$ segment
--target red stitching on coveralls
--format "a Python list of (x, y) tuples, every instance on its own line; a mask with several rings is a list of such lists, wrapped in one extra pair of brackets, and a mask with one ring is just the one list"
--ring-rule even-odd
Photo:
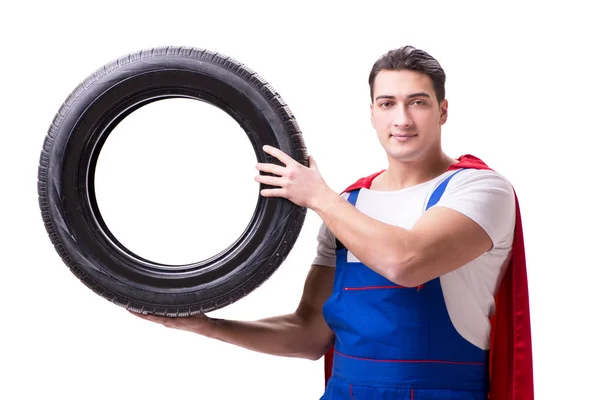
[(411, 400), (414, 400), (414, 389), (411, 389)]
[[(366, 290), (387, 289), (412, 289), (414, 288), (398, 285), (390, 285), (386, 286), (374, 286), (352, 287), (345, 287), (344, 290), (347, 291), (361, 291)], [(420, 285), (416, 287), (418, 292), (419, 291), (424, 288), (425, 288), (425, 285)]]
[(365, 358), (357, 357), (344, 354), (334, 349), (334, 352), (344, 357), (361, 360), (377, 362), (400, 363), (432, 363), (453, 364), (476, 365), (484, 365), (484, 362), (463, 362), (440, 360), (386, 360)]
[(350, 384), (350, 395), (352, 400), (354, 400), (354, 398), (352, 388), (352, 384)]

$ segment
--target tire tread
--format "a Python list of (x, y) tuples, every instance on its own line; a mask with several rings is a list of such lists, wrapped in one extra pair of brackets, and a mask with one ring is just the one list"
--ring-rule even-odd
[(218, 297), (196, 304), (174, 308), (158, 307), (138, 301), (133, 301), (102, 286), (81, 268), (70, 255), (61, 239), (57, 226), (51, 217), (48, 182), (48, 172), (51, 153), (55, 137), (63, 121), (79, 98), (104, 76), (129, 64), (153, 58), (174, 57), (185, 57), (213, 63), (234, 73), (253, 85), (274, 108), (284, 123), (293, 143), (293, 157), (308, 166), (308, 157), (305, 143), (298, 124), (292, 112), (277, 91), (261, 76), (252, 69), (232, 58), (210, 50), (192, 47), (183, 47), (165, 46), (145, 49), (122, 56), (107, 63), (85, 78), (67, 97), (60, 107), (48, 129), (40, 156), (38, 171), (38, 200), (42, 218), (50, 240), (63, 261), (77, 278), (97, 294), (114, 303), (129, 310), (152, 314), (174, 316), (188, 316), (210, 311), (224, 307), (244, 297), (261, 285), (271, 276), (282, 262), (299, 234), (306, 214), (306, 209), (297, 206), (289, 217), (292, 222), (291, 227), (286, 233), (284, 238), (271, 257), (261, 260), (263, 267), (249, 279), (235, 289)]

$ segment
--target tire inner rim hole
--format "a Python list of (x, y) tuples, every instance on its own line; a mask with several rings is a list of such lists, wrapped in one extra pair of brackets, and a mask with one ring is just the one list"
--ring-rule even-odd
[(112, 130), (99, 155), (95, 173), (95, 197), (103, 220), (114, 237), (131, 252), (150, 261), (167, 265), (184, 265), (205, 260), (223, 251), (240, 237), (250, 222), (258, 199), (259, 184), (254, 181), (256, 156), (244, 130), (227, 113), (208, 103), (188, 98), (171, 98), (153, 102), (136, 110), (124, 119)]

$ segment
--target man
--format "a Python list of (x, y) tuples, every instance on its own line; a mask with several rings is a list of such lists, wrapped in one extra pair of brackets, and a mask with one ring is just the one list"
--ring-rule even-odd
[[(467, 155), (454, 160), (441, 150), (441, 127), (448, 118), (448, 103), (444, 94), (445, 74), (437, 61), (424, 51), (408, 46), (388, 52), (375, 63), (369, 78), (371, 93), (371, 122), (387, 155), (389, 168), (357, 181), (340, 196), (327, 186), (311, 156), (308, 169), (277, 149), (267, 146), (263, 149), (285, 165), (259, 164), (256, 169), (276, 176), (258, 175), (256, 181), (276, 187), (260, 191), (264, 197), (282, 197), (316, 212), (322, 220), (316, 257), (306, 280), (301, 302), (294, 313), (253, 322), (214, 320), (205, 316), (173, 319), (150, 316), (143, 317), (172, 328), (183, 329), (265, 353), (319, 360), (325, 353), (327, 386), (322, 399), (417, 399), (533, 399), (526, 278), (518, 206), (512, 186), (504, 177), (488, 168), (480, 159)], [(490, 360), (491, 336), (497, 328), (492, 322), (497, 300), (500, 331), (496, 332), (494, 360)], [(515, 322), (512, 308), (517, 308), (521, 319)]]

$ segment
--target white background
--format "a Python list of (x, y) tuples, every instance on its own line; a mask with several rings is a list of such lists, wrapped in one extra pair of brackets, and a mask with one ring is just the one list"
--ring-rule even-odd
[[(386, 167), (386, 160), (369, 122), (367, 77), (374, 60), (389, 49), (409, 44), (426, 50), (439, 60), (446, 72), (450, 117), (443, 130), (445, 150), (452, 156), (473, 153), (510, 179), (517, 191), (522, 208), (530, 284), (536, 399), (597, 399), (598, 347), (598, 209), (596, 176), (598, 135), (598, 22), (589, 2), (533, 2), (488, 4), (456, 2), (362, 2), (360, 6), (344, 2), (178, 2), (53, 2), (1, 5), (1, 126), (0, 289), (0, 399), (138, 399), (221, 398), (318, 399), (323, 389), (322, 362), (263, 355), (140, 320), (91, 292), (68, 271), (48, 240), (38, 209), (36, 187), (38, 157), (49, 125), (62, 102), (81, 80), (112, 59), (141, 49), (163, 45), (192, 46), (219, 51), (250, 66), (270, 82), (296, 114), (308, 148), (329, 185), (338, 192), (358, 178)], [(139, 248), (143, 255), (185, 260), (220, 246), (242, 230), (255, 201), (254, 157), (240, 130), (195, 103), (157, 109), (134, 120), (109, 142), (98, 177), (101, 206), (126, 244)], [(218, 317), (250, 320), (294, 311), (315, 249), (319, 218), (310, 211), (296, 246), (274, 276), (246, 298), (213, 314)]]

